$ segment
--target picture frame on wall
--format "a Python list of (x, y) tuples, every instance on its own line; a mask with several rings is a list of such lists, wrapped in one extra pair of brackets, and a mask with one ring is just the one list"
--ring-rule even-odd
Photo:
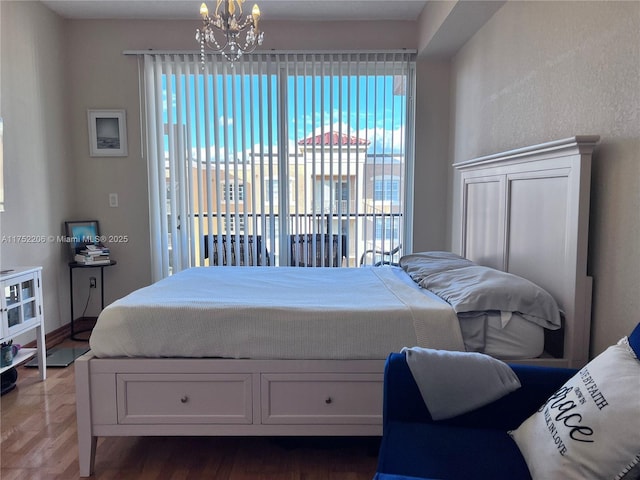
[(110, 109), (104, 110), (88, 109), (88, 124), (90, 156), (95, 157), (124, 157), (128, 155), (127, 149), (126, 120), (126, 111), (122, 109)]

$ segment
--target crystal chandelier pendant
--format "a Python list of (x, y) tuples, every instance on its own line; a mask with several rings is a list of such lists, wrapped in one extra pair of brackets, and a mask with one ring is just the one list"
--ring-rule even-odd
[[(243, 16), (242, 6), (243, 0), (218, 0), (215, 12), (211, 16), (205, 3), (201, 5), (200, 12), (204, 26), (196, 30), (195, 40), (200, 44), (201, 62), (203, 70), (205, 62), (205, 45), (216, 53), (220, 53), (230, 62), (237, 60), (244, 54), (253, 52), (257, 45), (263, 45), (264, 32), (258, 31), (258, 23), (261, 15), (258, 6), (254, 5), (251, 13)], [(244, 33), (244, 40), (240, 37)], [(219, 43), (218, 39), (223, 39)]]

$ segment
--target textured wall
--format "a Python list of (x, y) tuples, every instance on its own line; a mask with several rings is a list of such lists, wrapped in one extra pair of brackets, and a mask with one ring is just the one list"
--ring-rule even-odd
[[(0, 245), (0, 262), (2, 267), (38, 265), (43, 267), (45, 329), (49, 331), (69, 322), (67, 256), (66, 245), (55, 240), (62, 232), (62, 223), (71, 212), (73, 203), (74, 173), (68, 152), (68, 144), (66, 54), (64, 39), (64, 22), (38, 2), (2, 2), (0, 4), (2, 81), (0, 113), (4, 120), (4, 174), (6, 211), (0, 214), (0, 233), (5, 239)], [(45, 236), (44, 243), (27, 240), (28, 236), (39, 239)], [(36, 337), (28, 333), (32, 337), (18, 340), (23, 343)]]
[[(601, 136), (601, 144), (594, 153), (588, 273), (594, 277), (592, 353), (598, 353), (627, 333), (640, 319), (637, 314), (640, 308), (640, 132), (640, 2), (507, 2), (454, 58), (452, 108), (453, 135), (452, 154), (456, 161), (580, 134), (596, 134)], [(452, 199), (456, 212), (458, 195), (456, 190)], [(453, 239), (457, 238), (453, 222)]]

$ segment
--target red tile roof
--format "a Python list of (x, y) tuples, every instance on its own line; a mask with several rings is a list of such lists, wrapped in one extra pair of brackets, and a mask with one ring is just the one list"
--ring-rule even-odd
[(353, 136), (350, 136), (336, 132), (328, 132), (324, 134), (311, 137), (298, 141), (298, 145), (321, 145), (325, 146), (338, 145), (369, 145), (371, 141)]

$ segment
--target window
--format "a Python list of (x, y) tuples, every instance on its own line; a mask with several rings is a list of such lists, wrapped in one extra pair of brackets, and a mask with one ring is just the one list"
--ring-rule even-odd
[(201, 70), (199, 54), (145, 54), (145, 98), (152, 237), (156, 242), (152, 250), (153, 276), (155, 280), (191, 266), (208, 265), (201, 248), (204, 235), (229, 235), (236, 232), (261, 236), (261, 244), (269, 253), (273, 265), (289, 265), (288, 237), (295, 234), (338, 235), (345, 239), (347, 265), (358, 266), (360, 256), (368, 248), (382, 248), (389, 238), (409, 238), (404, 176), (412, 164), (413, 113), (414, 54), (405, 52), (332, 54), (301, 54), (252, 53), (231, 64), (210, 59)]
[[(245, 216), (238, 216), (232, 215), (225, 217), (225, 226), (226, 234), (245, 233)], [(235, 221), (237, 217), (237, 222)]]
[(387, 217), (383, 218), (376, 218), (375, 223), (375, 238), (383, 243), (388, 247), (392, 248), (399, 243), (400, 233), (398, 222), (395, 222), (393, 218)]
[(375, 179), (374, 184), (374, 199), (378, 201), (394, 201), (396, 202), (400, 200), (400, 181), (397, 179), (381, 178), (383, 179)]
[(264, 192), (265, 190), (265, 202), (274, 203), (278, 203), (279, 191), (278, 179), (266, 179), (264, 183), (265, 183)]
[(244, 202), (244, 184), (242, 183), (238, 184), (234, 183), (228, 183), (223, 185), (224, 197), (225, 202), (233, 202), (237, 200), (239, 202)]

